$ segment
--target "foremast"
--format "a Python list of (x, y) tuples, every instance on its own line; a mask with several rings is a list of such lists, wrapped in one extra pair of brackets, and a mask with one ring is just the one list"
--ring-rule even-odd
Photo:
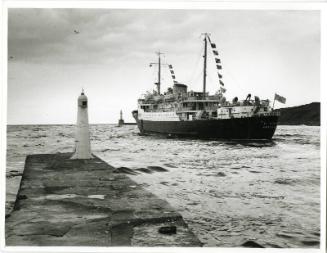
[(161, 61), (161, 56), (163, 53), (162, 54), (159, 50), (158, 52), (155, 53), (158, 55), (158, 62), (156, 63), (150, 63), (150, 68), (153, 65), (158, 65), (158, 79), (156, 83), (155, 84), (157, 87), (157, 91), (159, 96), (161, 93), (160, 89), (161, 87), (161, 64), (162, 66)]
[(152, 65), (158, 65), (158, 71), (157, 78), (158, 78), (157, 82), (155, 82), (156, 87), (157, 85), (157, 91), (158, 95), (161, 95), (161, 70), (162, 66), (168, 66), (171, 76), (172, 79), (174, 84), (179, 83), (176, 80), (175, 71), (174, 73), (173, 66), (171, 64), (161, 63), (161, 55), (165, 54), (159, 51), (155, 53), (158, 55), (158, 62), (152, 63), (150, 63), (150, 67), (152, 67)]

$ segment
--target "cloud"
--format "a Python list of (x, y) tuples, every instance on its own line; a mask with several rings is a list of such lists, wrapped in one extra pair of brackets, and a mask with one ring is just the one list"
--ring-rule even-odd
[[(195, 90), (201, 90), (203, 42), (201, 33), (210, 32), (213, 41), (217, 44), (222, 62), (224, 79), (228, 92), (228, 96), (241, 96), (251, 91), (267, 98), (277, 91), (288, 98), (290, 105), (319, 100), (320, 28), (320, 11), (238, 10), (151, 10), (133, 9), (129, 10), (111, 9), (9, 9), (8, 24), (8, 55), (15, 57), (9, 61), (8, 106), (12, 121), (19, 120), (22, 114), (19, 102), (24, 101), (40, 113), (42, 107), (51, 107), (44, 98), (50, 94), (55, 97), (53, 101), (62, 100), (62, 104), (70, 104), (69, 100), (82, 86), (86, 86), (91, 95), (97, 96), (97, 102), (102, 101), (92, 111), (103, 111), (103, 108), (117, 108), (123, 103), (129, 111), (135, 108), (137, 96), (151, 88), (156, 74), (151, 74), (155, 69), (149, 69), (147, 64), (156, 60), (155, 52), (159, 50), (165, 52), (164, 61), (173, 64), (177, 79)], [(217, 79), (212, 56), (209, 56), (208, 89), (217, 90)], [(163, 89), (172, 82), (170, 76), (163, 76), (164, 80)], [(40, 94), (35, 100), (26, 100), (39, 90)], [(96, 121), (104, 122), (98, 112)], [(124, 102), (119, 102), (119, 97), (124, 97)], [(33, 120), (37, 121), (37, 113), (35, 113)], [(73, 30), (78, 30), (80, 34), (75, 34)], [(49, 116), (49, 122), (55, 121)]]
[[(218, 43), (224, 45), (224, 41), (238, 46), (242, 45), (242, 40), (258, 44), (270, 39), (276, 43), (286, 43), (289, 38), (292, 40), (287, 43), (294, 43), (295, 36), (286, 36), (290, 31), (295, 32), (299, 38), (306, 37), (312, 33), (317, 33), (316, 29), (310, 29), (317, 22), (312, 18), (314, 24), (307, 22), (309, 19), (301, 12), (246, 11), (203, 11), (197, 10), (193, 11), (173, 10), (147, 10), (65, 9), (10, 9), (9, 14), (9, 55), (15, 55), (17, 60), (58, 62), (70, 64), (76, 62), (91, 63), (107, 62), (112, 58), (116, 59), (134, 52), (138, 55), (148, 54), (149, 50), (165, 50), (175, 54), (181, 54), (190, 53), (202, 32), (211, 31), (214, 37), (218, 37)], [(299, 23), (307, 27), (298, 28)], [(73, 30), (79, 30), (80, 34), (75, 34)]]

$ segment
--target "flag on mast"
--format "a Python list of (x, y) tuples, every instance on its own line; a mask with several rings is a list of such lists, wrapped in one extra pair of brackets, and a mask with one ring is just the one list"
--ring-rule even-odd
[(286, 102), (286, 98), (275, 93), (275, 98), (274, 99), (281, 103), (285, 104)]

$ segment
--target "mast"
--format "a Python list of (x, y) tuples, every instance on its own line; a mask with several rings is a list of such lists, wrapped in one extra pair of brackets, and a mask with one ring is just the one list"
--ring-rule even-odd
[(161, 59), (160, 55), (161, 55), (160, 51), (156, 54), (158, 54), (158, 84), (157, 82), (158, 95), (160, 95), (160, 91), (161, 79)]
[(204, 56), (204, 61), (203, 78), (203, 99), (205, 99), (206, 93), (206, 78), (207, 74), (206, 71), (207, 73), (206, 67), (207, 69), (207, 39), (208, 33), (204, 33), (204, 53), (203, 58)]
[(161, 65), (167, 65), (165, 64), (161, 64), (161, 55), (164, 53), (161, 53), (160, 51), (155, 53), (158, 55), (158, 62), (154, 63), (150, 63), (150, 67), (152, 67), (154, 65), (158, 65), (158, 81), (154, 84), (157, 85), (157, 89), (158, 95), (162, 94), (160, 93), (161, 79)]

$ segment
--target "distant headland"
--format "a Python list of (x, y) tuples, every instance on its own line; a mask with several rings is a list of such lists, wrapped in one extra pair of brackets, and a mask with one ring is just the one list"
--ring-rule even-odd
[(312, 102), (312, 103), (299, 106), (290, 107), (278, 109), (277, 111), (280, 111), (281, 114), (278, 123), (280, 125), (301, 125), (320, 126), (320, 102)]

